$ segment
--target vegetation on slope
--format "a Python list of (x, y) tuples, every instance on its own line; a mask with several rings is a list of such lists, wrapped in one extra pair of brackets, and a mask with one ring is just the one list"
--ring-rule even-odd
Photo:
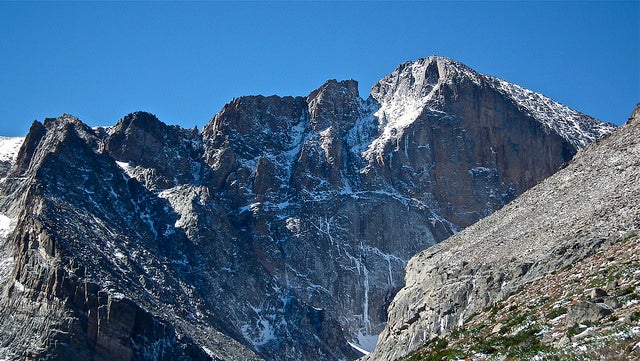
[(469, 316), (462, 327), (441, 338), (434, 338), (421, 348), (401, 360), (434, 360), (593, 360), (597, 359), (616, 360), (640, 359), (640, 237), (634, 234), (621, 237), (619, 241), (595, 254), (569, 266), (562, 270), (542, 278), (523, 288), (478, 314)]

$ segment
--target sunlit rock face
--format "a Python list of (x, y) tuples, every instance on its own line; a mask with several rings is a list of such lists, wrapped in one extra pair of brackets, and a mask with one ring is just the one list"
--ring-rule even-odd
[[(374, 352), (366, 360), (396, 360), (419, 348), (436, 336), (446, 340), (455, 328), (463, 329), (476, 317), (494, 306), (502, 324), (515, 321), (517, 315), (503, 317), (521, 306), (511, 299), (520, 299), (529, 313), (537, 316), (532, 324), (530, 318), (516, 324), (519, 329), (536, 328), (541, 330), (537, 337), (545, 345), (529, 357), (581, 359), (618, 357), (624, 359), (636, 359), (639, 351), (633, 347), (640, 340), (633, 314), (640, 309), (636, 301), (639, 283), (637, 250), (640, 242), (637, 235), (640, 218), (639, 159), (640, 153), (640, 103), (627, 124), (609, 136), (583, 150), (564, 168), (520, 196), (508, 205), (443, 242), (420, 253), (411, 259), (407, 267), (406, 285), (396, 296), (389, 309), (389, 321)], [(579, 337), (566, 329), (584, 324), (596, 325)], [(487, 348), (465, 349), (464, 356), (471, 359), (483, 359), (482, 351)], [(539, 316), (557, 309), (564, 306), (565, 318)], [(484, 322), (492, 325), (490, 316)], [(502, 302), (511, 305), (502, 309)], [(492, 356), (499, 357), (497, 349)], [(604, 318), (615, 313), (615, 317)]]
[(330, 80), (306, 97), (250, 96), (231, 100), (201, 131), (166, 125), (150, 113), (130, 113), (113, 127), (92, 129), (70, 115), (34, 123), (0, 185), (0, 207), (2, 231), (0, 357), (59, 359), (75, 353), (82, 359), (118, 359), (327, 360), (354, 359), (371, 349), (387, 321), (387, 307), (404, 282), (404, 269), (409, 258), (498, 209), (569, 161), (579, 148), (613, 130), (612, 126), (578, 113), (540, 95), (474, 71), (450, 59), (433, 57), (403, 64), (375, 85), (368, 99), (360, 98), (356, 82)]

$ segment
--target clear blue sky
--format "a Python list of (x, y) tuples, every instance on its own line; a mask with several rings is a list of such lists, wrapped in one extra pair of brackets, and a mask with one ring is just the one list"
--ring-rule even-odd
[(499, 2), (285, 2), (105, 2), (74, 3), (64, 2), (0, 2), (0, 135), (24, 135), (32, 121), (71, 112), (90, 125), (111, 125), (128, 113), (138, 110), (151, 111), (166, 123), (201, 128), (233, 97), (256, 94), (306, 95), (329, 78), (359, 80), (361, 96), (367, 97), (372, 85), (402, 62), (436, 54), (454, 58), (483, 73), (493, 75), (542, 93), (566, 105), (603, 120), (619, 124), (624, 122), (640, 98), (640, 2), (514, 2)]

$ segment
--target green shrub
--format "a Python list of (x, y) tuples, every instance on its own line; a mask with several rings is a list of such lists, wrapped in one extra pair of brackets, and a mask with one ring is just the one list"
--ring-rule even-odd
[(569, 338), (570, 336), (570, 338), (578, 334), (579, 330), (579, 325), (578, 323), (574, 323), (573, 325), (568, 328), (566, 333)]
[(434, 361), (451, 360), (456, 359), (462, 356), (461, 352), (458, 350), (453, 348), (449, 348), (448, 340), (437, 337), (427, 342), (423, 348), (412, 353), (402, 360), (411, 361)]
[(621, 290), (618, 294), (618, 296), (623, 296), (631, 294), (633, 294), (635, 290), (635, 287), (631, 286), (629, 286)]
[(548, 319), (554, 319), (560, 316), (561, 315), (566, 314), (568, 311), (569, 310), (565, 307), (556, 307), (558, 308), (554, 308), (546, 315)]

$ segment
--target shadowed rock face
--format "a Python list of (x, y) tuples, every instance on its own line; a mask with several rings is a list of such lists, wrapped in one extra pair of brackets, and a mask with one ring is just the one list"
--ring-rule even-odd
[[(456, 327), (464, 327), (477, 314), (487, 313), (487, 307), (506, 302), (512, 305), (498, 312), (505, 312), (525, 307), (506, 299), (528, 293), (520, 303), (526, 303), (529, 313), (536, 312), (547, 302), (564, 305), (568, 324), (560, 332), (557, 324), (541, 325), (539, 319), (528, 327), (554, 329), (540, 337), (548, 345), (578, 353), (560, 354), (561, 358), (599, 358), (598, 348), (572, 346), (573, 350), (556, 333), (563, 334), (568, 326), (599, 321), (623, 306), (620, 314), (628, 316), (639, 309), (635, 301), (622, 297), (626, 304), (619, 303), (617, 297), (608, 297), (606, 290), (592, 288), (589, 297), (584, 297), (602, 274), (611, 277), (610, 292), (624, 297), (638, 291), (638, 255), (623, 250), (638, 248), (638, 226), (640, 221), (639, 192), (640, 121), (638, 106), (627, 124), (611, 135), (581, 151), (568, 166), (518, 197), (515, 201), (445, 241), (413, 257), (407, 266), (406, 285), (397, 295), (389, 309), (389, 322), (375, 350), (366, 360), (395, 360), (420, 347), (436, 336), (444, 338)], [(606, 338), (609, 345), (624, 341), (632, 346), (639, 341), (637, 332), (628, 331), (637, 321), (617, 323), (615, 331)], [(630, 348), (617, 350), (617, 357), (633, 359), (637, 351)], [(616, 290), (618, 280), (626, 282), (625, 291)], [(551, 357), (557, 350), (549, 349), (544, 357)], [(567, 293), (557, 292), (563, 288), (574, 288)], [(468, 349), (464, 355), (471, 358), (474, 353)], [(600, 331), (596, 330), (582, 337), (588, 337)], [(509, 317), (501, 323), (514, 322)]]
[[(465, 227), (494, 211), (554, 172), (571, 159), (576, 152), (576, 148), (562, 139), (560, 135), (551, 132), (519, 109), (518, 105), (504, 100), (504, 95), (489, 86), (477, 86), (469, 81), (459, 84), (448, 84), (442, 88), (442, 93), (445, 113), (455, 115), (444, 119), (440, 115), (424, 114), (423, 137), (433, 143), (431, 158), (435, 167), (431, 173), (433, 192), (442, 216), (456, 224)], [(409, 164), (413, 165), (420, 157), (408, 157)], [(405, 141), (414, 141), (409, 136)], [(394, 170), (402, 167), (392, 166)], [(404, 178), (399, 173), (398, 178)]]
[[(3, 324), (0, 333), (0, 355), (18, 359), (22, 354), (54, 359), (76, 352), (82, 359), (212, 359), (325, 360), (354, 359), (360, 355), (347, 341), (369, 348), (387, 321), (387, 307), (403, 283), (403, 270), (410, 257), (497, 209), (568, 161), (579, 147), (614, 129), (537, 94), (476, 72), (450, 59), (434, 57), (404, 64), (375, 85), (367, 101), (360, 98), (355, 81), (329, 81), (306, 97), (253, 96), (237, 98), (225, 106), (201, 132), (166, 125), (150, 114), (139, 112), (128, 115), (111, 128), (94, 130), (68, 115), (34, 124), (8, 177), (1, 184), (0, 210), (11, 222), (2, 235)], [(24, 320), (36, 312), (31, 328), (16, 327), (9, 314)]]
[(103, 144), (104, 150), (111, 155), (114, 159), (128, 164), (132, 174), (151, 190), (170, 188), (185, 183), (200, 183), (200, 178), (206, 176), (202, 159), (202, 144), (200, 136), (196, 129), (189, 130), (180, 128), (176, 126), (167, 126), (150, 113), (137, 112), (128, 115), (117, 123), (110, 131)]
[[(11, 359), (130, 360), (154, 358), (166, 360), (179, 359), (211, 359), (201, 348), (209, 342), (219, 344), (221, 354), (228, 353), (230, 359), (257, 359), (252, 352), (227, 337), (219, 335), (197, 344), (176, 319), (174, 306), (193, 307), (185, 298), (187, 290), (180, 288), (176, 270), (167, 269), (162, 265), (186, 247), (186, 237), (178, 233), (157, 234), (165, 219), (159, 218), (165, 208), (161, 201), (136, 181), (126, 177), (110, 156), (98, 153), (96, 147), (99, 141), (91, 130), (74, 118), (64, 116), (46, 121), (40, 137), (27, 137), (23, 150), (33, 150), (31, 158), (13, 169), (26, 171), (7, 183), (20, 182), (19, 190), (8, 195), (21, 205), (14, 214), (15, 226), (11, 238), (3, 241), (3, 292), (0, 322), (3, 355)], [(219, 323), (209, 320), (211, 327)], [(198, 297), (189, 297), (192, 303)]]

